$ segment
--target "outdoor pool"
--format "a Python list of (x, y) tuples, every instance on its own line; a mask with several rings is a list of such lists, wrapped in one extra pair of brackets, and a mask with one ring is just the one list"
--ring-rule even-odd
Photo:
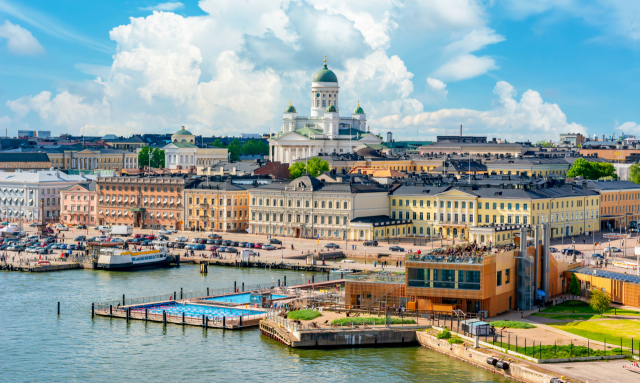
[(172, 303), (168, 303), (149, 305), (137, 306), (131, 310), (134, 311), (143, 311), (147, 308), (151, 314), (162, 314), (163, 311), (166, 311), (167, 315), (181, 316), (184, 311), (186, 317), (201, 318), (203, 314), (210, 319), (226, 317), (236, 317), (241, 315), (245, 316), (252, 315), (263, 314), (263, 311), (241, 309), (222, 307), (205, 306), (190, 304), (182, 304), (174, 302)]
[[(250, 297), (251, 293), (241, 293), (243, 294), (238, 294), (208, 298), (205, 299), (209, 301), (222, 302), (238, 304), (246, 304), (250, 303)], [(285, 298), (288, 296), (282, 295), (272, 294), (272, 300), (283, 298)]]

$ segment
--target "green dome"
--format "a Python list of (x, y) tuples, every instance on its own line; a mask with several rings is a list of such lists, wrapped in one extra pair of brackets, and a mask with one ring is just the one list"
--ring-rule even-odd
[(289, 106), (286, 110), (285, 113), (296, 113), (296, 111), (295, 106), (294, 108), (291, 104), (291, 102)]
[(363, 109), (360, 106), (358, 101), (358, 105), (357, 107), (354, 111), (353, 114), (365, 114)]
[(331, 104), (327, 107), (326, 112), (329, 113), (335, 113), (337, 112), (336, 107), (332, 104)]
[(182, 126), (182, 129), (174, 133), (174, 135), (194, 135), (189, 131), (187, 129), (186, 131), (184, 126)]
[(334, 72), (333, 72), (327, 68), (326, 59), (326, 54), (325, 56), (324, 67), (315, 74), (313, 78), (313, 82), (333, 82), (337, 83), (338, 81), (337, 77)]

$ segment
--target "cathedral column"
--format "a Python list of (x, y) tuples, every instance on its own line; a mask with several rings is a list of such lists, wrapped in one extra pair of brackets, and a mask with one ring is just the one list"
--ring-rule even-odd
[(299, 153), (299, 148), (297, 145), (295, 149), (296, 160), (300, 158)]

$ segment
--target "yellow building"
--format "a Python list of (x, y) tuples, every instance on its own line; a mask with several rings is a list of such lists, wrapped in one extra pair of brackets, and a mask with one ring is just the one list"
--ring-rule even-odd
[(133, 169), (138, 168), (138, 154), (134, 151), (129, 151), (113, 149), (67, 149), (58, 151), (46, 151), (51, 161), (51, 166), (58, 169), (96, 170), (94, 169), (109, 170)]
[(509, 157), (507, 158), (501, 158), (493, 160), (489, 158), (485, 163), (489, 174), (502, 175), (508, 175), (547, 176), (554, 175), (565, 176), (571, 165), (562, 157)]
[(222, 182), (214, 182), (202, 177), (189, 187), (185, 188), (186, 214), (186, 230), (196, 230), (228, 232), (243, 232), (247, 227), (249, 215), (249, 190), (254, 188), (252, 184), (234, 184), (229, 180)]
[[(500, 241), (495, 230), (493, 235), (476, 230), (470, 236), (470, 228), (535, 224), (551, 222), (552, 238), (577, 235), (585, 232), (598, 231), (598, 194), (590, 190), (576, 186), (556, 187), (538, 187), (518, 185), (507, 186), (503, 188), (482, 186), (456, 187), (448, 185), (421, 185), (419, 186), (402, 186), (390, 193), (390, 218), (412, 220), (412, 228), (408, 236), (423, 236), (450, 239), (469, 240), (479, 242), (509, 242), (515, 237), (509, 232), (500, 229)], [(391, 235), (404, 236), (396, 232)]]

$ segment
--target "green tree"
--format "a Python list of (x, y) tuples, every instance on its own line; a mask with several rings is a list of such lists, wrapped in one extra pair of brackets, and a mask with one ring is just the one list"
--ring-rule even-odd
[(230, 161), (237, 161), (240, 159), (241, 149), (240, 141), (238, 139), (234, 139), (228, 146), (229, 158)]
[(165, 151), (161, 149), (157, 148), (155, 148), (151, 154), (151, 166), (154, 168), (165, 168)]
[(149, 157), (150, 147), (146, 146), (140, 150), (138, 157), (138, 162), (139, 166), (143, 167), (145, 166), (149, 166)]
[(290, 177), (292, 179), (298, 178), (306, 173), (305, 163), (303, 162), (295, 162), (289, 167)]
[(572, 274), (571, 280), (569, 284), (568, 292), (572, 295), (580, 295), (580, 284), (575, 274)]
[(640, 184), (640, 165), (638, 164), (634, 164), (630, 166), (629, 171), (629, 180), (637, 184)]
[(217, 139), (210, 145), (212, 146), (221, 148), (225, 148), (226, 146), (219, 140), (221, 139)]
[(545, 147), (551, 147), (554, 145), (550, 142), (552, 141), (548, 141), (542, 140), (543, 141), (539, 141), (535, 144), (538, 146)]
[(598, 173), (599, 178), (608, 177), (613, 177), (614, 179), (618, 179), (618, 176), (617, 176), (615, 167), (610, 163), (606, 163), (602, 162), (604, 163), (593, 163)]
[(605, 312), (610, 309), (611, 297), (606, 293), (595, 288), (591, 291), (589, 304), (591, 308), (602, 315)]
[(322, 160), (318, 157), (315, 157), (307, 162), (306, 166), (308, 175), (312, 177), (316, 177), (326, 171), (329, 171), (329, 165), (327, 161)]
[(581, 176), (585, 179), (596, 180), (606, 177), (611, 177), (614, 179), (619, 179), (615, 171), (615, 167), (610, 163), (602, 163), (590, 162), (582, 158), (578, 158), (567, 172), (567, 177), (576, 177)]

